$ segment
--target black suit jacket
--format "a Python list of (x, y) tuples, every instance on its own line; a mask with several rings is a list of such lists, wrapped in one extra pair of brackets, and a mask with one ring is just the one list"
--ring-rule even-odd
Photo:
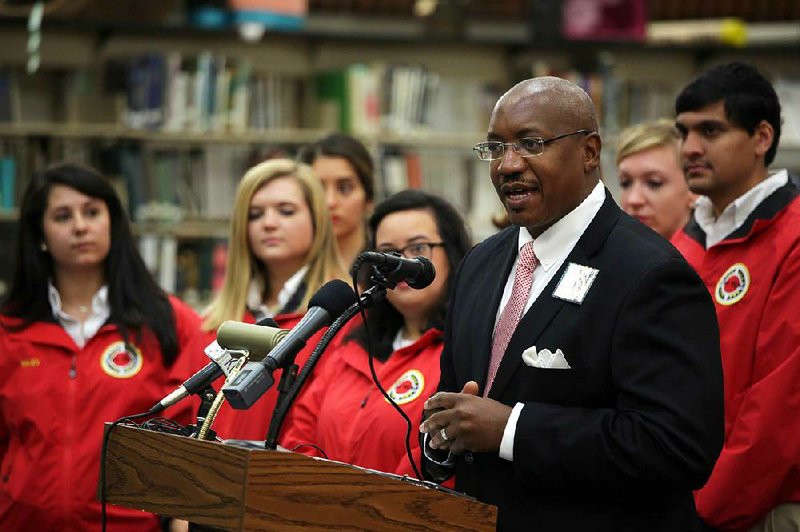
[[(500, 458), (497, 453), (463, 453), (456, 461), (456, 488), (498, 507), (498, 529), (505, 530), (701, 531), (691, 492), (706, 482), (723, 444), (722, 375), (716, 314), (708, 292), (694, 271), (667, 241), (620, 210), (607, 192), (605, 202), (559, 271), (520, 322), (511, 339), (489, 396), (507, 405), (525, 403), (516, 428), (513, 463)], [(512, 226), (474, 247), (457, 272), (446, 325), (440, 391), (460, 391), (466, 381), (475, 380), (484, 389), (496, 312), (517, 251), (518, 227)], [(551, 296), (569, 262), (600, 270), (581, 305)], [(572, 369), (542, 369), (525, 365), (520, 354), (534, 344), (539, 349), (561, 349)]]

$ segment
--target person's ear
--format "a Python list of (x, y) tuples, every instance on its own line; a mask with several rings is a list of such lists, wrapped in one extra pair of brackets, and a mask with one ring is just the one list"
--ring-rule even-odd
[(689, 190), (688, 199), (688, 209), (690, 210), (694, 209), (695, 203), (697, 200), (699, 196), (690, 191)]
[(602, 142), (599, 133), (595, 132), (591, 132), (585, 137), (583, 145), (584, 146), (583, 151), (584, 173), (589, 174), (593, 173), (600, 165), (600, 157)]
[(774, 130), (771, 124), (765, 120), (762, 120), (757, 126), (754, 132), (753, 136), (755, 143), (755, 152), (758, 157), (763, 158), (774, 142), (775, 136)]

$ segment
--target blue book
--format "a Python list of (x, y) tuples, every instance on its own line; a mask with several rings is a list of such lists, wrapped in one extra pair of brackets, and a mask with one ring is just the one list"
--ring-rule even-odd
[(9, 210), (14, 208), (16, 204), (16, 162), (14, 158), (10, 156), (5, 156), (0, 159), (0, 208)]

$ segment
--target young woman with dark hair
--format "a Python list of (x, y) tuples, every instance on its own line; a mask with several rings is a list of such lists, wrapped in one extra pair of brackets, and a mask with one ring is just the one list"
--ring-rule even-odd
[[(163, 292), (151, 277), (137, 251), (126, 214), (109, 180), (89, 167), (61, 163), (33, 176), (21, 202), (16, 270), (10, 292), (0, 308), (0, 456), (3, 465), (0, 486), (0, 520), (7, 529), (76, 530), (97, 529), (102, 511), (96, 497), (104, 422), (143, 412), (204, 365), (202, 352), (195, 356), (184, 347), (199, 328), (199, 318), (189, 307)], [(114, 530), (159, 530), (157, 516), (110, 505), (107, 518)], [(192, 421), (189, 401), (168, 410), (167, 415), (185, 423)]]
[(407, 257), (424, 256), (430, 259), (436, 270), (435, 281), (429, 286), (419, 291), (401, 283), (367, 313), (367, 328), (358, 318), (336, 337), (317, 369), (318, 373), (290, 412), (292, 423), (280, 441), (284, 447), (316, 455), (309, 443), (324, 451), (328, 458), (374, 469), (401, 474), (414, 474), (405, 452), (407, 424), (385, 399), (373, 382), (369, 367), (367, 334), (370, 334), (376, 373), (387, 392), (412, 420), (413, 430), (411, 440), (412, 452), (419, 461), (418, 425), (421, 420), (423, 403), (436, 389), (439, 378), (439, 358), (442, 347), (442, 334), (452, 274), (472, 245), (461, 216), (448, 202), (434, 195), (418, 190), (407, 190), (394, 195), (378, 205), (370, 220), (373, 237), (370, 248), (383, 252), (398, 252)]
[(304, 148), (299, 155), (300, 160), (312, 166), (314, 172), (323, 184), (326, 201), (331, 217), (338, 250), (346, 267), (350, 266), (367, 245), (366, 220), (372, 210), (374, 197), (374, 165), (371, 155), (362, 143), (353, 137), (339, 133), (333, 133)]

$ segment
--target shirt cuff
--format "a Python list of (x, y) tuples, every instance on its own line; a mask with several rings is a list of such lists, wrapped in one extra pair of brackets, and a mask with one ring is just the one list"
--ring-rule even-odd
[(500, 457), (508, 461), (513, 461), (514, 443), (517, 423), (522, 409), (524, 405), (523, 403), (517, 403), (513, 408), (506, 425), (501, 442), (499, 453)]

